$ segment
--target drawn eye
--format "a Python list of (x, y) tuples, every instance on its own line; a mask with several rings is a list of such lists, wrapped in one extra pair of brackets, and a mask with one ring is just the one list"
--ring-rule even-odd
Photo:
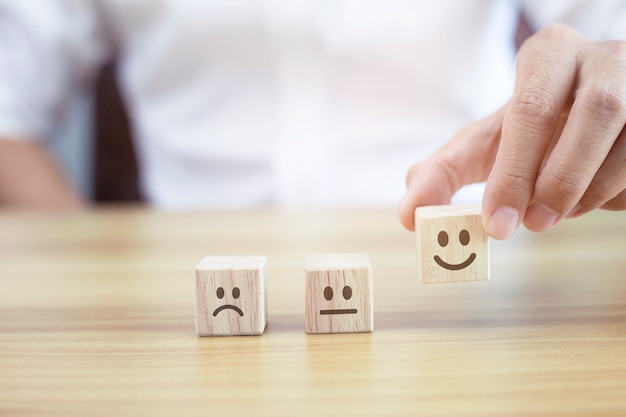
[(446, 247), (449, 241), (449, 239), (448, 235), (445, 231), (441, 231), (438, 235), (438, 242), (441, 247)]
[(223, 288), (221, 287), (219, 287), (216, 292), (218, 299), (222, 299), (224, 297), (225, 293)]
[(232, 294), (233, 298), (238, 299), (240, 296), (240, 291), (238, 287), (234, 287), (232, 291)]
[(468, 245), (470, 240), (470, 235), (468, 231), (464, 229), (460, 231), (459, 235), (459, 239), (460, 243), (464, 246)]
[(329, 301), (333, 298), (333, 292), (332, 288), (328, 286), (324, 290), (324, 298)]
[(350, 286), (345, 286), (343, 289), (343, 296), (345, 300), (349, 300), (352, 296), (352, 290)]

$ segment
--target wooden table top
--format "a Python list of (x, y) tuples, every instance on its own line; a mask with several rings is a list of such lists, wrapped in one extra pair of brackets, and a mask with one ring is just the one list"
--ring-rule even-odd
[[(0, 213), (0, 416), (37, 415), (127, 415), (174, 416), (193, 415), (344, 416), (422, 415), (426, 416), (549, 415), (626, 415), (626, 214), (597, 212), (538, 235), (522, 231), (508, 242), (491, 242), (491, 281), (484, 282), (424, 285), (417, 280), (414, 235), (402, 229), (393, 211), (281, 212), (166, 214), (136, 208), (112, 208), (71, 215)], [(268, 327), (263, 336), (197, 338), (194, 326), (194, 267), (204, 255), (262, 254), (268, 257)], [(308, 253), (369, 252), (374, 278), (375, 332), (370, 334), (306, 335), (304, 329), (304, 258)]]

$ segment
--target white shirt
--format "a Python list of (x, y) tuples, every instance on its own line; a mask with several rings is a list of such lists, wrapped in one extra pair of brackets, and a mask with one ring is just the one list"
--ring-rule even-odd
[(440, 0), (433, 2), (406, 0), (218, 0), (214, 1), (172, 0), (60, 0), (32, 1), (0, 0), (0, 137), (46, 139), (65, 110), (72, 93), (89, 87), (100, 65), (115, 53), (119, 56), (119, 77), (132, 121), (144, 193), (157, 207), (176, 209), (242, 208), (267, 205), (312, 207), (363, 206), (395, 206), (404, 192), (406, 172), (410, 165), (430, 155), (462, 125), (494, 111), (511, 97), (514, 73), (514, 35), (520, 6), (535, 28), (559, 21), (575, 26), (590, 40), (626, 37), (626, 7), (624, 1), (474, 1)]

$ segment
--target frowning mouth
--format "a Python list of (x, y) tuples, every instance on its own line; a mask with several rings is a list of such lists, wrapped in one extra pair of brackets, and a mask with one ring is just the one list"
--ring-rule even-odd
[(477, 254), (473, 253), (468, 257), (468, 259), (467, 260), (459, 264), (450, 264), (444, 261), (437, 255), (434, 256), (434, 259), (437, 264), (443, 268), (450, 270), (460, 270), (465, 268), (469, 266), (475, 259)]
[(242, 310), (235, 306), (226, 304), (219, 307), (213, 312), (213, 316), (215, 317), (218, 313), (222, 311), (222, 310), (229, 309), (236, 311), (240, 316), (244, 316), (244, 314)]
[(357, 313), (357, 309), (333, 309), (331, 310), (322, 310), (320, 311), (320, 315), (326, 315), (345, 314), (355, 314)]

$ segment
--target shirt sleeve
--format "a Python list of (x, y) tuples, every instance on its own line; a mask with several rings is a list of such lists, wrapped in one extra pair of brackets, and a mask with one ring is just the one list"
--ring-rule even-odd
[(553, 23), (562, 23), (570, 25), (579, 31), (587, 39), (591, 41), (599, 41), (613, 39), (626, 39), (626, 2), (622, 0), (557, 0), (553, 1), (539, 0), (521, 0), (523, 14), (534, 29), (539, 29)]
[(28, 139), (43, 140), (48, 136), (64, 113), (72, 94), (89, 86), (97, 69), (108, 55), (109, 48), (100, 28), (94, 2), (67, 0), (26, 1), (0, 0), (0, 137), (10, 139)]

